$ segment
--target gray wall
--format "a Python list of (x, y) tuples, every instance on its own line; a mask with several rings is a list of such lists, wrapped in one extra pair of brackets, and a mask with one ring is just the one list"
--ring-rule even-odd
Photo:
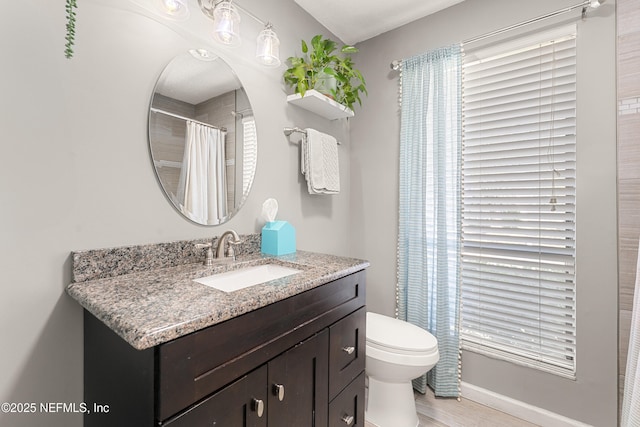
[[(617, 335), (616, 171), (615, 1), (609, 1), (585, 22), (579, 20), (578, 59), (578, 119), (577, 306), (577, 381), (572, 381), (505, 363), (467, 352), (463, 352), (462, 375), (463, 381), (589, 424), (606, 427), (616, 425)], [(399, 133), (398, 94), (398, 75), (389, 68), (390, 62), (444, 46), (575, 4), (573, 0), (543, 0), (535, 2), (504, 0), (467, 0), (454, 7), (362, 43), (357, 63), (367, 78), (369, 96), (362, 111), (351, 124), (351, 178), (351, 246), (353, 255), (369, 259), (372, 265), (368, 273), (368, 309), (393, 315), (395, 303)]]
[[(69, 252), (76, 250), (214, 236), (231, 227), (241, 233), (258, 232), (261, 203), (270, 196), (280, 201), (280, 218), (289, 220), (297, 228), (299, 249), (370, 258), (368, 301), (370, 310), (393, 314), (397, 223), (398, 115), (397, 100), (397, 75), (389, 70), (389, 62), (441, 46), (574, 3), (569, 1), (468, 0), (456, 7), (362, 44), (357, 64), (366, 74), (370, 94), (353, 120), (329, 122), (286, 104), (280, 69), (266, 70), (253, 62), (254, 39), (261, 27), (249, 18), (243, 20), (244, 45), (232, 51), (210, 44), (208, 22), (195, 11), (189, 33), (165, 26), (137, 12), (128, 0), (90, 0), (79, 2), (76, 56), (71, 60), (63, 59), (64, 3), (28, 0), (6, 3), (0, 18), (2, 65), (0, 72), (0, 125), (3, 151), (0, 184), (4, 201), (0, 216), (0, 264), (4, 276), (0, 286), (0, 367), (0, 402), (82, 402), (82, 310), (63, 292), (70, 279)], [(464, 354), (463, 380), (597, 426), (615, 425), (616, 338), (615, 147), (614, 0), (609, 0), (602, 15), (581, 24), (579, 125), (580, 141), (578, 257), (578, 381), (566, 381), (471, 355)], [(199, 227), (181, 218), (166, 201), (156, 181), (148, 155), (146, 129), (148, 103), (157, 77), (172, 57), (190, 47), (208, 46), (227, 59), (245, 84), (256, 115), (259, 138), (259, 163), (254, 188), (243, 210), (227, 224), (216, 228)], [(340, 138), (342, 193), (337, 196), (309, 196), (298, 170), (298, 148), (282, 135), (283, 126), (315, 127)], [(244, 0), (242, 4), (258, 16), (272, 21), (280, 37), (282, 58), (299, 51), (299, 40), (326, 30), (289, 0)], [(81, 426), (81, 417), (73, 414), (0, 415), (0, 426)]]
[[(80, 307), (63, 291), (70, 280), (70, 251), (75, 250), (208, 237), (232, 228), (241, 233), (258, 232), (260, 208), (265, 198), (274, 197), (280, 202), (279, 218), (289, 220), (297, 230), (299, 249), (347, 255), (349, 202), (349, 135), (345, 121), (331, 123), (288, 104), (280, 78), (283, 69), (265, 69), (254, 62), (255, 38), (261, 26), (244, 15), (242, 47), (226, 50), (209, 42), (210, 23), (193, 10), (193, 33), (190, 39), (138, 13), (131, 13), (132, 3), (127, 0), (83, 0), (79, 2), (76, 53), (72, 60), (64, 59), (64, 1), (25, 0), (4, 3), (0, 19), (0, 113), (2, 144), (0, 184), (3, 200), (0, 215), (0, 264), (3, 277), (0, 283), (0, 402), (82, 402), (82, 319)], [(154, 176), (147, 146), (147, 112), (155, 81), (171, 58), (189, 48), (209, 45), (228, 61), (245, 85), (255, 112), (259, 138), (259, 161), (254, 189), (241, 212), (225, 225), (213, 228), (198, 227), (179, 216), (166, 200)], [(336, 196), (309, 196), (298, 172), (298, 146), (288, 142), (281, 129), (294, 125), (330, 132), (344, 143), (340, 148), (343, 192)], [(272, 21), (281, 39), (283, 59), (299, 50), (299, 40), (326, 31), (290, 0), (245, 0), (241, 4), (263, 19)], [(78, 414), (36, 414), (6, 415), (0, 412), (0, 426), (59, 426), (70, 427), (83, 425)]]

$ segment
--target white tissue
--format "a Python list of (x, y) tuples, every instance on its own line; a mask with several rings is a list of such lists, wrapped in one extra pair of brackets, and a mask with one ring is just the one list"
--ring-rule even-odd
[(272, 198), (268, 198), (263, 204), (262, 209), (262, 213), (261, 215), (264, 220), (268, 222), (274, 222), (278, 211), (278, 204), (276, 200)]

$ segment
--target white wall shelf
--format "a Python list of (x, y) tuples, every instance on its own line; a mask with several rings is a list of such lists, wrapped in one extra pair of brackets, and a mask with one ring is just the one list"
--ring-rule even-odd
[(287, 101), (292, 104), (312, 112), (328, 119), (332, 120), (354, 116), (354, 112), (349, 108), (314, 90), (307, 90), (304, 97), (301, 97), (300, 94), (292, 94), (287, 97)]

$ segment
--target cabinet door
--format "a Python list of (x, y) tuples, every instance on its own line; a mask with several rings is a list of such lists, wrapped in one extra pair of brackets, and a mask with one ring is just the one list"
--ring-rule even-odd
[(328, 423), (328, 332), (325, 330), (291, 349), (269, 362), (269, 379), (268, 416), (269, 426), (282, 427), (286, 426), (327, 427)]
[(330, 362), (329, 383), (329, 391), (330, 399), (332, 399), (357, 377), (365, 368), (366, 326), (366, 313), (364, 308), (361, 309), (340, 320), (330, 327), (330, 349), (329, 358)]
[(265, 386), (267, 379), (267, 366), (263, 365), (262, 367), (250, 373), (181, 414), (161, 425), (169, 427), (267, 427), (267, 390)]

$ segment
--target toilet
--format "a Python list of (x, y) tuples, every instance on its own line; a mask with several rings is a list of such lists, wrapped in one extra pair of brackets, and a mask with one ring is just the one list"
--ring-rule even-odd
[(424, 329), (410, 323), (379, 314), (368, 312), (366, 316), (366, 365), (365, 370), (368, 381), (368, 396), (365, 412), (365, 421), (379, 427), (416, 427), (419, 423), (416, 410), (411, 380), (418, 377), (432, 369), (439, 360), (439, 352), (436, 338)]

